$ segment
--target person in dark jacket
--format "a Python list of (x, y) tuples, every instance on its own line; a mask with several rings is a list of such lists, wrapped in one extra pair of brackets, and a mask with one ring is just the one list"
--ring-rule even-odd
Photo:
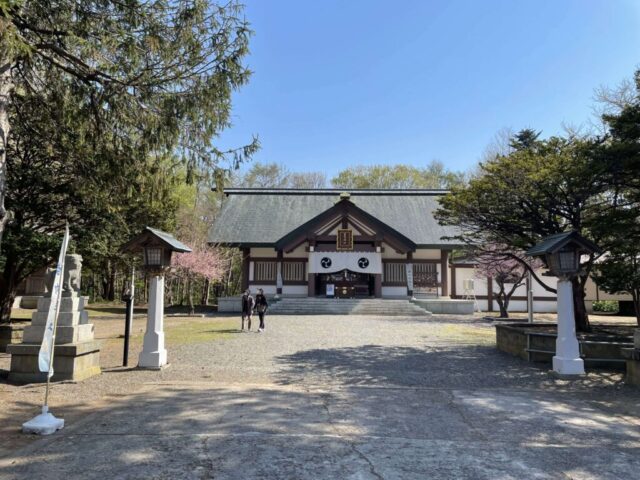
[(249, 332), (251, 330), (251, 326), (252, 314), (254, 307), (254, 298), (250, 295), (250, 291), (246, 290), (243, 295), (241, 300), (242, 302), (242, 317), (241, 330), (244, 330), (245, 318), (246, 318), (248, 322), (247, 324)]
[(261, 333), (265, 330), (264, 318), (268, 307), (268, 303), (262, 289), (259, 289), (255, 299), (255, 310), (257, 311), (260, 321), (258, 332)]

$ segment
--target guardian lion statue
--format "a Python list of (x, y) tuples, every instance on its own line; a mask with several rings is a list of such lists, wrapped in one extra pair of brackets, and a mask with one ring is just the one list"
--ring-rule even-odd
[[(69, 296), (80, 294), (81, 280), (82, 256), (77, 254), (65, 255), (65, 265), (62, 288), (62, 292), (64, 296)], [(47, 297), (51, 296), (55, 274), (55, 268), (47, 268), (46, 279)]]

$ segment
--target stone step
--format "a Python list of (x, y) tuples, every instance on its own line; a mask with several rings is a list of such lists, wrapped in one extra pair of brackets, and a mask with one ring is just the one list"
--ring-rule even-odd
[(423, 308), (404, 299), (338, 299), (304, 298), (284, 298), (272, 303), (269, 310), (271, 314), (298, 315), (316, 315), (320, 314), (337, 315), (345, 315), (352, 314), (356, 315), (399, 316), (431, 315), (428, 311)]
[[(64, 295), (61, 299), (60, 308), (60, 312), (72, 312), (82, 310), (86, 307), (86, 297), (78, 296), (70, 296), (64, 297)], [(37, 308), (38, 312), (48, 312), (51, 301), (51, 297), (39, 297), (37, 304)]]
[[(58, 326), (56, 329), (56, 335), (55, 344), (63, 344), (89, 341), (94, 339), (94, 324), (83, 324), (85, 325), (67, 326)], [(43, 325), (32, 325), (24, 328), (23, 343), (31, 343), (40, 344), (43, 338), (45, 326)]]
[[(59, 313), (57, 322), (58, 326), (74, 326), (76, 325), (87, 324), (89, 319), (88, 312), (83, 310), (84, 311), (66, 312), (61, 312)], [(46, 311), (40, 311), (32, 313), (32, 325), (44, 326), (46, 323), (48, 312)]]

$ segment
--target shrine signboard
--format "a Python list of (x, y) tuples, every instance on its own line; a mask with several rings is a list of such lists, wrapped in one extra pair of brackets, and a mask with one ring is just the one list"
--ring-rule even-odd
[(339, 229), (337, 233), (336, 242), (336, 251), (353, 251), (353, 231), (350, 229)]

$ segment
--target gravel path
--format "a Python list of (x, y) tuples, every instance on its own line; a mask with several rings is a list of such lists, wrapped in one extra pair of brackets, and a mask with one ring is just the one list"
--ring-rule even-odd
[[(496, 352), (492, 323), (472, 317), (269, 316), (265, 333), (238, 331), (239, 318), (220, 316), (205, 319), (167, 318), (166, 325), (170, 367), (160, 372), (118, 368), (121, 357), (120, 320), (96, 320), (97, 336), (106, 340), (102, 354), (103, 374), (78, 384), (55, 384), (51, 408), (68, 423), (63, 431), (45, 440), (19, 434), (19, 426), (36, 413), (43, 391), (41, 385), (15, 386), (0, 382), (0, 466), (0, 478), (35, 478), (43, 474), (44, 461), (53, 473), (48, 478), (81, 478), (88, 467), (106, 478), (274, 478), (480, 478), (619, 478), (640, 468), (637, 452), (640, 448), (640, 390), (625, 386), (618, 372), (592, 372), (578, 381), (555, 380), (545, 368)], [(135, 321), (131, 361), (137, 360), (144, 319)], [(77, 448), (95, 450), (90, 460), (68, 460), (65, 454)], [(8, 368), (7, 358), (0, 358), (0, 368)], [(34, 455), (42, 461), (28, 462)]]

